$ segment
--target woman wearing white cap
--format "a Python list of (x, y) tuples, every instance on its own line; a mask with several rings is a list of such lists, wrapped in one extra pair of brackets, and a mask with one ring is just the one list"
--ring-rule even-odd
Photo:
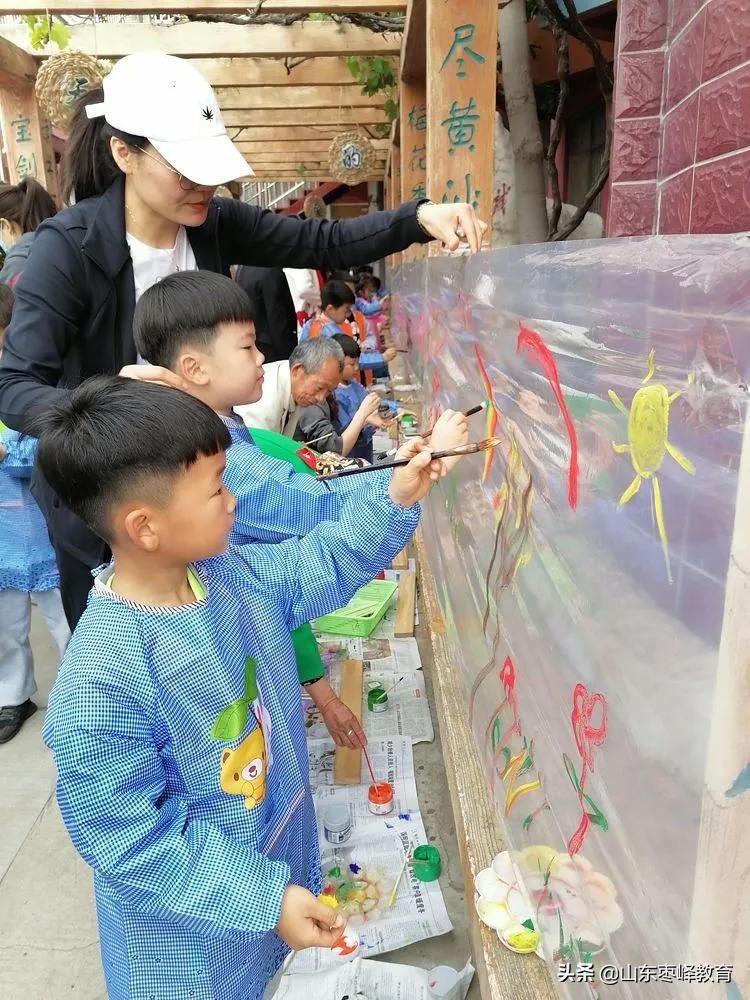
[[(104, 80), (102, 91), (86, 95), (74, 116), (63, 166), (64, 196), (77, 202), (39, 227), (26, 269), (17, 287), (16, 303), (0, 364), (0, 420), (23, 432), (35, 413), (92, 374), (121, 372), (133, 377), (175, 382), (175, 375), (147, 366), (139, 366), (131, 333), (135, 301), (144, 290), (171, 272), (197, 268), (228, 274), (232, 264), (333, 269), (365, 263), (435, 237), (454, 250), (463, 236), (473, 251), (479, 249), (485, 228), (470, 206), (410, 202), (393, 211), (333, 222), (279, 216), (238, 201), (213, 197), (217, 186), (252, 173), (250, 168), (228, 137), (212, 87), (187, 61), (159, 53), (141, 53), (122, 58)], [(31, 487), (46, 517), (60, 567), (63, 602), (71, 626), (81, 616), (91, 584), (90, 570), (106, 559), (106, 546), (62, 505), (37, 473)]]

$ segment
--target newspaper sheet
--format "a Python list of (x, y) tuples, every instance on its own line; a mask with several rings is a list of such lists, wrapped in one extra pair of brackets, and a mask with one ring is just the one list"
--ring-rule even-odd
[[(410, 737), (413, 744), (434, 740), (434, 731), (417, 644), (415, 639), (351, 638), (320, 635), (318, 641), (331, 685), (335, 691), (340, 691), (340, 662), (348, 658), (362, 660), (364, 669), (362, 719), (368, 740), (394, 735)], [(368, 685), (377, 684), (389, 691), (401, 677), (405, 678), (388, 696), (388, 709), (380, 714), (367, 711), (366, 700)], [(328, 733), (310, 697), (303, 695), (305, 722), (309, 738), (324, 738)]]
[[(409, 966), (359, 959), (324, 973), (288, 975), (283, 978), (275, 1000), (342, 1000), (347, 997), (351, 1000), (431, 1000), (433, 995), (429, 989), (429, 976), (427, 971)], [(473, 966), (468, 963), (460, 973), (460, 986), (456, 996), (457, 1000), (465, 1000), (474, 974)]]
[[(417, 941), (447, 933), (452, 929), (438, 882), (424, 883), (417, 880), (408, 865), (399, 883), (392, 907), (387, 904), (406, 857), (418, 846), (427, 842), (418, 802), (411, 744), (408, 738), (391, 737), (369, 743), (369, 754), (376, 777), (390, 782), (394, 788), (395, 802), (392, 812), (386, 816), (374, 816), (368, 808), (367, 791), (370, 780), (364, 760), (361, 785), (340, 787), (333, 785), (334, 746), (331, 740), (308, 740), (310, 778), (318, 821), (318, 831), (324, 875), (333, 872), (347, 878), (363, 880), (374, 887), (376, 902), (371, 912), (353, 917), (351, 921), (360, 936), (361, 954), (366, 957), (392, 951)], [(323, 830), (323, 819), (327, 805), (339, 802), (349, 804), (352, 820), (352, 834), (346, 844), (336, 847), (326, 841)], [(299, 953), (290, 966), (292, 973), (309, 972), (335, 965), (337, 960), (329, 950), (314, 949)]]

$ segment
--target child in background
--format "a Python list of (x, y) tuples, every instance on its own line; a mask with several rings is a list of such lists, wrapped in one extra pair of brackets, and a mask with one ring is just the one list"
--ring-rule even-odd
[[(231, 435), (216, 413), (185, 392), (117, 376), (95, 376), (38, 419), (39, 466), (64, 503), (110, 544), (115, 562), (100, 573), (64, 659), (42, 733), (56, 756), (58, 802), (73, 844), (94, 871), (101, 951), (109, 996), (121, 1000), (187, 1000), (255, 1000), (273, 995), (287, 950), (331, 946), (343, 931), (343, 919), (316, 899), (321, 890), (320, 856), (290, 628), (342, 605), (404, 546), (419, 518), (417, 502), (445, 470), (416, 440), (400, 452), (410, 463), (345, 504), (339, 521), (322, 523), (301, 540), (227, 549), (236, 501), (221, 482)], [(453, 414), (454, 442), (465, 440), (465, 417)], [(248, 372), (261, 369), (249, 349)]]
[(324, 285), (321, 295), (321, 315), (307, 321), (301, 331), (299, 341), (310, 339), (320, 336), (331, 337), (338, 333), (349, 333), (343, 326), (355, 301), (354, 294), (345, 282), (337, 280), (331, 280)]
[[(29, 484), (37, 441), (7, 429), (0, 422), (0, 743), (6, 743), (18, 733), (24, 722), (38, 710), (31, 698), (35, 690), (33, 654), (30, 643), (31, 612), (32, 598), (39, 608), (62, 657), (69, 635), (60, 597), (58, 570), (43, 516), (31, 494)], [(5, 327), (10, 323), (14, 293), (9, 286), (0, 283), (0, 354)]]
[[(340, 427), (346, 430), (357, 429), (359, 423), (355, 418), (370, 397), (364, 388), (356, 379), (359, 369), (362, 353), (358, 344), (350, 338), (343, 335), (338, 335), (334, 338), (341, 346), (345, 355), (344, 367), (341, 378), (341, 384), (334, 392), (337, 408), (337, 419)], [(383, 429), (389, 426), (390, 420), (398, 415), (399, 407), (391, 401), (383, 401), (382, 405), (389, 408), (389, 417), (380, 416), (376, 407), (372, 414), (363, 424), (354, 444), (347, 454), (353, 458), (362, 458), (371, 463), (373, 462), (373, 448), (372, 439), (376, 429)]]
[[(342, 423), (339, 417), (338, 405), (334, 394), (329, 395), (324, 401), (303, 407), (294, 434), (296, 440), (313, 445), (322, 452), (332, 452), (341, 456), (366, 457), (354, 452), (364, 430), (369, 427), (381, 426), (378, 416), (380, 397), (375, 393), (368, 394), (363, 390), (364, 395), (356, 411), (348, 416), (346, 423)], [(336, 335), (346, 340), (359, 351), (358, 345), (352, 338), (345, 335)]]

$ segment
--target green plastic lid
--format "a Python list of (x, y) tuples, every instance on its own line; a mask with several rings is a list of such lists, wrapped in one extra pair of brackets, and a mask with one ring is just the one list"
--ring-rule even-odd
[(254, 442), (263, 453), (271, 457), (289, 462), (297, 472), (315, 475), (315, 470), (300, 457), (300, 452), (317, 457), (317, 453), (308, 448), (303, 442), (297, 441), (270, 430), (252, 428), (249, 432)]

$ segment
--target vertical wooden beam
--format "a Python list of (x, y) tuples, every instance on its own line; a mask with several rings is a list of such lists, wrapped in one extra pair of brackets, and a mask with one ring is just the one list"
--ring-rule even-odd
[(10, 183), (18, 183), (29, 175), (43, 184), (55, 201), (59, 204), (59, 191), (51, 138), (51, 126), (47, 119), (42, 116), (37, 106), (33, 86), (19, 82), (2, 88), (0, 92), (0, 120), (10, 174)]
[(490, 220), (493, 185), (497, 42), (496, 4), (481, 0), (464, 0), (459, 4), (449, 4), (442, 0), (427, 0), (427, 78), (430, 82), (427, 104), (427, 190), (434, 201), (443, 203), (466, 202), (473, 204), (481, 219)]
[[(401, 201), (428, 197), (427, 186), (427, 124), (425, 79), (402, 81), (400, 91), (400, 138), (402, 154), (401, 161)], [(426, 255), (426, 245), (410, 247), (403, 255), (405, 261)]]

